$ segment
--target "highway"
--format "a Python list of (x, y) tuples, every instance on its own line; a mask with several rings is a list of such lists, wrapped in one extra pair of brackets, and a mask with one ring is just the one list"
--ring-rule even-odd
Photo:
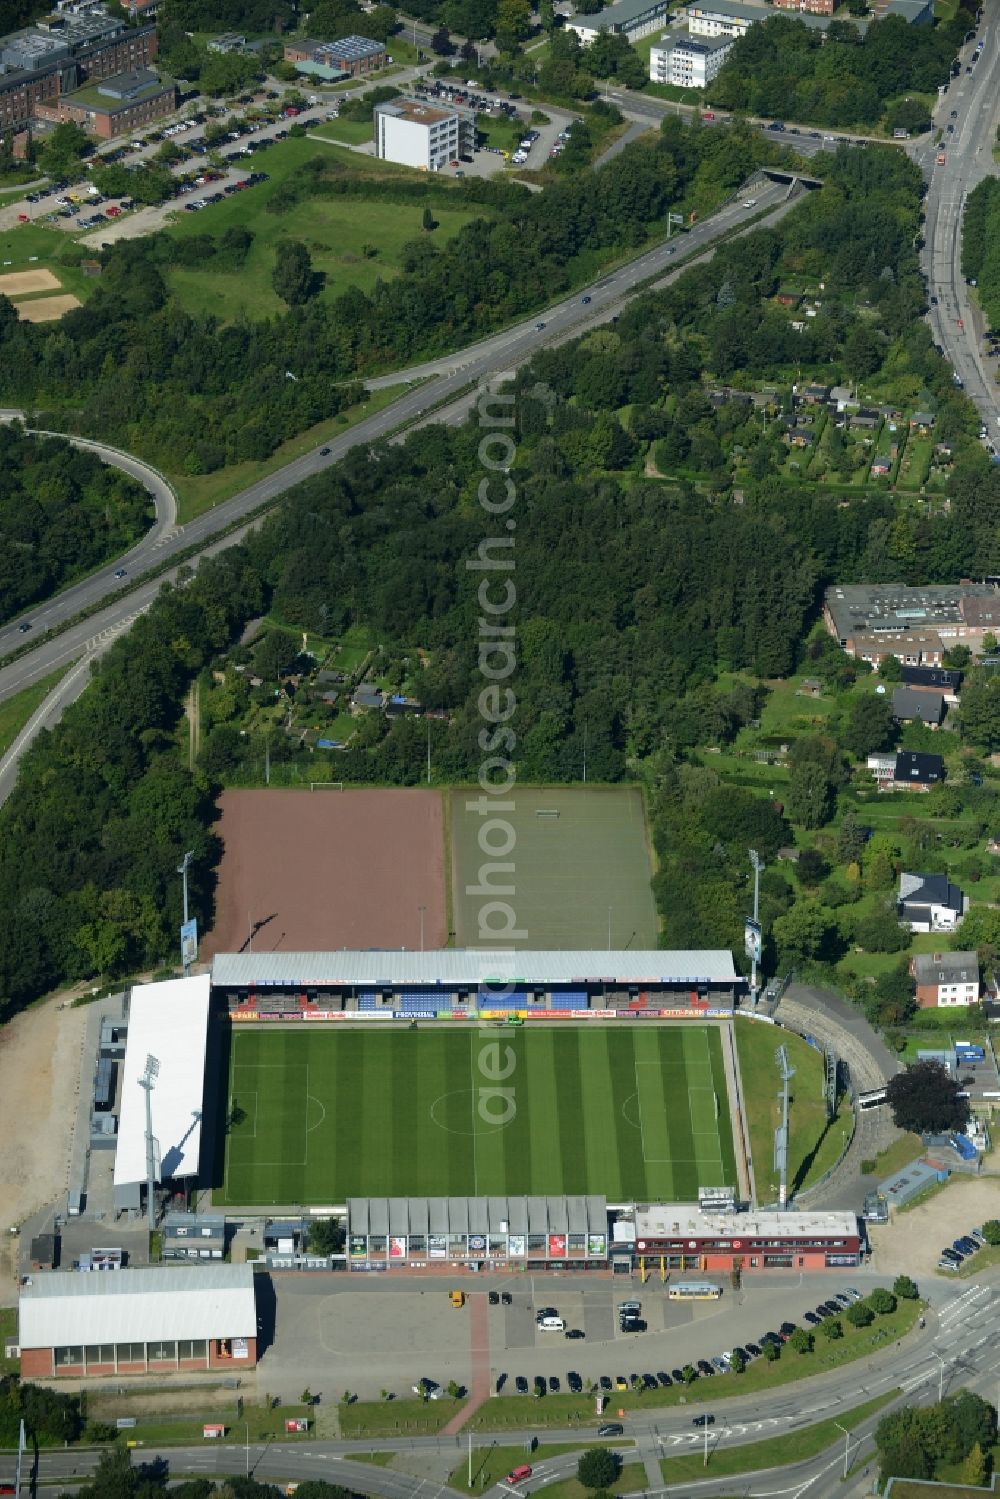
[[(934, 1284), (926, 1328), (875, 1357), (764, 1393), (712, 1402), (709, 1386), (700, 1381), (693, 1392), (694, 1406), (661, 1408), (625, 1418), (623, 1458), (645, 1463), (649, 1482), (646, 1492), (694, 1491), (728, 1494), (833, 1496), (860, 1492), (861, 1472), (846, 1486), (841, 1479), (845, 1444), (839, 1439), (816, 1458), (758, 1475), (713, 1476), (710, 1462), (705, 1480), (657, 1488), (659, 1458), (706, 1450), (705, 1429), (693, 1427), (694, 1411), (709, 1411), (716, 1419), (708, 1431), (708, 1459), (719, 1449), (761, 1442), (800, 1430), (885, 1394), (910, 1403), (928, 1402), (963, 1385), (995, 1400), (1000, 1362), (1000, 1281), (989, 1271), (979, 1282), (959, 1288)], [(467, 1455), (466, 1436), (455, 1435), (260, 1445), (214, 1445), (137, 1450), (137, 1461), (165, 1460), (174, 1475), (220, 1476), (244, 1469), (246, 1462), (259, 1479), (286, 1482), (321, 1477), (396, 1499), (418, 1494), (450, 1494), (443, 1480)], [(545, 1455), (546, 1446), (587, 1442), (577, 1428), (534, 1430), (527, 1425), (520, 1430), (476, 1431), (473, 1446), (482, 1448), (494, 1441), (509, 1447), (536, 1436), (539, 1448), (530, 1459), (534, 1472), (518, 1492), (528, 1494), (572, 1473), (576, 1459), (572, 1454)], [(54, 1483), (90, 1472), (97, 1460), (96, 1452), (45, 1449), (38, 1458), (37, 1479)], [(353, 1455), (374, 1450), (413, 1455), (420, 1472), (438, 1472), (437, 1481), (351, 1461)], [(871, 1434), (879, 1416), (872, 1415), (848, 1439), (849, 1465), (863, 1468), (872, 1456)], [(0, 1481), (9, 1481), (14, 1459), (0, 1453)], [(607, 1419), (616, 1419), (613, 1395)], [(260, 1372), (266, 1383), (266, 1356)]]
[[(184, 525), (164, 525), (140, 554), (130, 553), (129, 578), (177, 559), (194, 547), (198, 557), (235, 543), (246, 531), (240, 523), (296, 484), (336, 464), (354, 446), (384, 439), (393, 431), (447, 405), (469, 386), (526, 362), (541, 347), (573, 337), (612, 318), (640, 286), (662, 277), (664, 281), (707, 251), (720, 236), (748, 224), (748, 214), (737, 197), (716, 214), (599, 279), (585, 292), (565, 298), (547, 309), (473, 346), (367, 382), (371, 388), (422, 381), (386, 408), (363, 419), (341, 435), (292, 462)], [(124, 588), (113, 572), (125, 563), (117, 561), (0, 629), (0, 660), (20, 651), (18, 659), (0, 666), (0, 701), (84, 656), (94, 660), (152, 602), (164, 577)], [(769, 183), (756, 189), (755, 221), (774, 222), (793, 207), (787, 184)], [(15, 781), (18, 760), (32, 737), (23, 735), (0, 762), (0, 804)], [(89, 678), (85, 672), (60, 685), (61, 698), (46, 705), (45, 723), (51, 725), (68, 703), (83, 691)], [(17, 626), (25, 620), (32, 622), (34, 648), (25, 652), (26, 638)], [(93, 610), (88, 618), (62, 628), (84, 610)], [(43, 630), (62, 632), (38, 638)], [(94, 609), (107, 597), (106, 607)]]
[[(996, 175), (992, 152), (1000, 110), (1000, 93), (997, 86), (1000, 69), (1000, 35), (997, 31), (998, 0), (985, 0), (983, 24), (978, 28), (985, 47), (978, 63), (971, 65), (974, 43), (967, 44), (961, 51), (962, 71), (939, 101), (934, 123), (946, 132), (939, 147), (928, 137), (911, 152), (922, 167), (928, 184), (922, 265), (927, 279), (929, 296), (938, 298), (929, 308), (929, 320), (936, 342), (941, 346), (994, 439), (998, 439), (997, 389), (993, 370), (981, 351), (983, 320), (961, 273), (961, 219), (966, 196), (984, 177)], [(938, 165), (937, 156), (943, 150), (947, 162)], [(947, 125), (954, 125), (953, 134), (947, 134)]]

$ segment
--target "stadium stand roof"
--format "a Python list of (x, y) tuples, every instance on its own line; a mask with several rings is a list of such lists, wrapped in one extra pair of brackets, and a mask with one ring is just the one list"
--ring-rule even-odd
[(348, 1201), (348, 1232), (352, 1235), (467, 1235), (549, 1233), (607, 1234), (607, 1203), (602, 1195), (575, 1196), (352, 1198)]
[(196, 1175), (199, 1169), (205, 1066), (211, 983), (209, 974), (134, 987), (131, 993), (126, 1050), (123, 1066), (120, 1118), (114, 1176), (115, 1186), (146, 1181), (145, 1098), (139, 1084), (149, 1055), (156, 1058), (160, 1067), (152, 1095), (152, 1125), (157, 1147), (157, 1181)]
[(28, 1348), (222, 1337), (257, 1337), (257, 1322), (252, 1265), (201, 1264), (182, 1268), (145, 1267), (95, 1275), (52, 1271), (22, 1288), (19, 1305), (19, 1344)]
[(738, 979), (730, 950), (636, 950), (498, 951), (452, 949), (427, 952), (398, 951), (266, 952), (219, 954), (213, 960), (212, 982), (230, 988), (317, 986), (357, 986), (390, 987), (413, 985), (471, 988), (491, 982), (553, 985), (602, 981), (624, 984), (735, 984)]

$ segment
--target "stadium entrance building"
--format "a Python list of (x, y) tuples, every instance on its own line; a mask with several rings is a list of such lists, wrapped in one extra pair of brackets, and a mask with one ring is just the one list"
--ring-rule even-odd
[(38, 1277), (21, 1289), (19, 1305), (19, 1338), (22, 1375), (26, 1378), (61, 1376), (80, 1377), (213, 1370), (240, 1372), (256, 1366), (258, 1329), (253, 1268), (249, 1265), (212, 1265), (178, 1268), (149, 1267), (88, 1274), (60, 1271)]
[(353, 1271), (384, 1271), (393, 1267), (427, 1268), (463, 1267), (470, 1270), (608, 1269), (608, 1223), (606, 1199), (601, 1195), (543, 1197), (357, 1198), (348, 1200), (347, 1237), (348, 1266)]
[(657, 1204), (619, 1213), (613, 1227), (612, 1255), (616, 1261), (627, 1260), (630, 1267), (650, 1271), (754, 1271), (773, 1268), (808, 1270), (856, 1266), (861, 1262), (862, 1239), (856, 1214), (842, 1211), (823, 1212), (762, 1210), (752, 1209), (745, 1212), (714, 1212), (688, 1204)]
[(731, 1014), (743, 984), (729, 950), (612, 950), (496, 952), (452, 949), (428, 952), (384, 951), (309, 953), (251, 952), (215, 956), (211, 982), (235, 1021), (281, 1020), (334, 1021), (349, 1018), (507, 1018), (513, 1014), (529, 1018), (584, 1018), (596, 1012), (605, 1015), (700, 1018)]

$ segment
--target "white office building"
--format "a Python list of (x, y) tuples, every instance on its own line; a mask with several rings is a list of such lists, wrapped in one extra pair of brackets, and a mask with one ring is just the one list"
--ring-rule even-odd
[(606, 32), (623, 35), (632, 43), (656, 30), (670, 18), (668, 0), (618, 0), (613, 4), (594, 14), (573, 16), (566, 21), (567, 30), (575, 31), (584, 46), (590, 45), (598, 35)]
[(686, 32), (665, 33), (650, 53), (650, 78), (653, 82), (687, 88), (703, 88), (715, 78), (731, 51), (735, 40), (732, 36), (693, 37)]
[(375, 153), (377, 157), (421, 170), (438, 171), (472, 152), (475, 136), (474, 116), (472, 112), (451, 106), (441, 107), (401, 97), (376, 105), (374, 113)]

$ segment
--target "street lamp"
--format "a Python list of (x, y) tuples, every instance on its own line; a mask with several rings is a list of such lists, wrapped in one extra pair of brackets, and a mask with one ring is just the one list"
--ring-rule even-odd
[(849, 1461), (849, 1441), (850, 1435), (849, 1430), (845, 1428), (838, 1422), (834, 1420), (833, 1423), (845, 1436), (844, 1462), (843, 1471), (843, 1480), (846, 1481), (848, 1475)]
[(946, 1362), (942, 1356), (935, 1350), (931, 1350), (935, 1357), (938, 1359), (940, 1367), (939, 1372), (939, 1388), (938, 1399), (939, 1403), (943, 1400), (944, 1376), (946, 1366)]

